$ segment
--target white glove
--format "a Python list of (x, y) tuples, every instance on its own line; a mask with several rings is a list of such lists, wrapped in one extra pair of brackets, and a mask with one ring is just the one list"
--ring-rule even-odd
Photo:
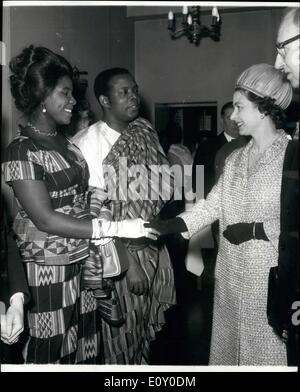
[(158, 232), (152, 228), (145, 228), (143, 224), (147, 222), (139, 218), (138, 219), (126, 220), (116, 222), (104, 220), (101, 220), (102, 233), (103, 237), (118, 237), (135, 238), (146, 237), (151, 239), (156, 240)]
[(5, 315), (1, 313), (1, 339), (4, 343), (8, 344), (12, 344), (18, 341), (19, 335), (23, 332), (24, 328), (24, 303), (23, 294), (19, 293), (14, 295), (11, 299), (11, 304), (7, 311)]

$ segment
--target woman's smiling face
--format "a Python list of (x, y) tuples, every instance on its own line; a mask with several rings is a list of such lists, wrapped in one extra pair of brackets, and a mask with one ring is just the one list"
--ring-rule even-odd
[(66, 125), (70, 123), (72, 115), (73, 106), (77, 103), (72, 94), (73, 90), (73, 86), (72, 81), (68, 76), (64, 76), (59, 80), (57, 84), (53, 90), (44, 101), (46, 110), (46, 114), (50, 120), (55, 121), (56, 124), (61, 124)]
[(234, 110), (230, 117), (237, 125), (239, 129), (239, 135), (246, 135), (253, 136), (253, 134), (257, 129), (261, 123), (261, 114), (258, 109), (256, 105), (248, 99), (244, 93), (238, 90), (234, 92), (233, 101)]

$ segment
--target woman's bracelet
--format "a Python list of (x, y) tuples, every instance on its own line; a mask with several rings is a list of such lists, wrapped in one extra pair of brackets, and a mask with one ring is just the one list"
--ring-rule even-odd
[(255, 229), (256, 224), (257, 223), (253, 222), (253, 239), (256, 239), (256, 227)]
[(92, 239), (100, 239), (102, 237), (101, 222), (98, 218), (93, 218), (92, 221)]

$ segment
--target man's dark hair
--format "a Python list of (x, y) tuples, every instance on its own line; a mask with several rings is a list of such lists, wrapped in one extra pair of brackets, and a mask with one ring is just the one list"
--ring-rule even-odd
[(228, 108), (233, 108), (233, 103), (234, 102), (230, 101), (226, 103), (222, 106), (221, 112), (221, 116), (223, 116), (225, 112)]
[(107, 96), (109, 91), (109, 84), (111, 79), (115, 76), (120, 75), (127, 74), (131, 75), (129, 71), (127, 69), (123, 68), (110, 68), (99, 73), (95, 79), (94, 84), (94, 93), (97, 100), (98, 102), (100, 94), (101, 95), (103, 95)]

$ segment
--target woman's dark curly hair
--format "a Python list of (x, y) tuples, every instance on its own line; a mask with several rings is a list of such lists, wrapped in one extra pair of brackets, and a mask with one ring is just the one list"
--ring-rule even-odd
[(275, 99), (268, 97), (261, 97), (245, 89), (241, 88), (236, 88), (235, 91), (241, 91), (246, 97), (250, 101), (254, 103), (257, 107), (260, 113), (267, 115), (265, 116), (270, 116), (276, 127), (276, 129), (282, 128), (285, 122), (286, 116), (283, 109), (274, 103)]
[(17, 109), (26, 114), (31, 114), (51, 92), (55, 87), (60, 79), (65, 76), (73, 77), (73, 73), (71, 65), (61, 56), (44, 47), (35, 47), (32, 45), (22, 50), (22, 52), (11, 60), (9, 65), (12, 73), (10, 79), (11, 92)]

